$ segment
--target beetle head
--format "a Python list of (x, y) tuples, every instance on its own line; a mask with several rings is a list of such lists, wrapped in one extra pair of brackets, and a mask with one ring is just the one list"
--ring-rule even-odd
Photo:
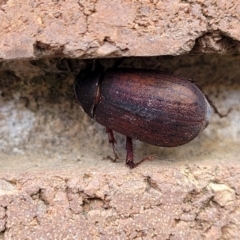
[(74, 88), (75, 95), (78, 101), (85, 112), (92, 118), (94, 117), (94, 109), (96, 104), (97, 104), (99, 97), (99, 86), (102, 74), (102, 73), (101, 69), (96, 69), (93, 71), (89, 71), (89, 69), (87, 69), (79, 74), (76, 79), (75, 81)]

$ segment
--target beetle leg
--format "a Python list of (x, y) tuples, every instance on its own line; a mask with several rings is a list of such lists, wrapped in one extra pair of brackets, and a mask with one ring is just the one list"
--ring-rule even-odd
[(131, 169), (135, 167), (137, 165), (134, 163), (133, 156), (133, 149), (132, 142), (132, 138), (128, 137), (126, 137), (126, 148), (127, 152), (126, 159), (126, 165), (130, 167)]
[(151, 160), (157, 157), (156, 156), (155, 154), (150, 155), (145, 158), (141, 160), (137, 163), (134, 163), (133, 154), (132, 138), (128, 137), (126, 139), (126, 148), (127, 152), (126, 161), (126, 165), (130, 167), (131, 169), (134, 168), (143, 162), (147, 160)]
[(114, 135), (112, 129), (106, 127), (106, 132), (108, 133), (109, 143), (112, 144), (113, 154), (114, 152), (114, 158), (113, 160), (115, 163), (118, 158), (118, 156), (116, 152), (117, 151), (115, 146), (116, 142), (115, 137), (114, 139)]

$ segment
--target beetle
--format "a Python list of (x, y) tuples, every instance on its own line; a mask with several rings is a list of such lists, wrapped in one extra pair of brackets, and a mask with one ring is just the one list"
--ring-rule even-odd
[(76, 79), (74, 86), (75, 95), (83, 110), (92, 118), (105, 127), (109, 137), (109, 144), (111, 142), (116, 161), (117, 157), (115, 146), (116, 142), (114, 137), (113, 130), (126, 136), (126, 165), (131, 168), (135, 167), (145, 160), (154, 158), (153, 154), (137, 163), (134, 162), (133, 155), (132, 139), (137, 139), (146, 143), (163, 147), (176, 147), (188, 143), (207, 127), (211, 113), (211, 108), (207, 99), (200, 89), (190, 80), (167, 72), (145, 69), (134, 69), (120, 68), (103, 70), (97, 68), (87, 73), (83, 76), (80, 74)]

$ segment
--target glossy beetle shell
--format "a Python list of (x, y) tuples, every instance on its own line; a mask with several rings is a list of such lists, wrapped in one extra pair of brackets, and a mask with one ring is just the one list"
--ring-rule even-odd
[(98, 88), (94, 93), (90, 93), (89, 99), (96, 98), (91, 104), (86, 102), (85, 98), (80, 93), (80, 91), (86, 94), (89, 88), (88, 75), (83, 79), (76, 80), (75, 91), (78, 100), (88, 115), (104, 126), (129, 137), (154, 145), (166, 147), (175, 147), (187, 143), (193, 139), (207, 126), (211, 111), (210, 107), (204, 95), (195, 84), (184, 78), (167, 73), (151, 70), (129, 69), (115, 69), (113, 70), (107, 70), (103, 76), (96, 74)]
[(92, 118), (94, 117), (94, 108), (96, 104), (98, 91), (99, 89), (99, 83), (101, 78), (101, 74), (98, 72), (89, 72), (87, 75), (83, 76), (80, 75), (76, 80), (74, 88), (76, 96), (84, 111)]

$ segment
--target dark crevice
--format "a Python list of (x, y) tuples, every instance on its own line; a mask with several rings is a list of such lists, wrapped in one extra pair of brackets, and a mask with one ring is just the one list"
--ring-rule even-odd
[(94, 209), (106, 209), (108, 208), (106, 202), (102, 199), (98, 197), (85, 197), (83, 200), (82, 209), (83, 207), (83, 212), (87, 212)]
[(42, 42), (40, 41), (36, 41), (33, 45), (33, 52), (35, 57), (40, 58), (38, 57), (50, 56), (52, 55), (58, 57), (62, 57), (64, 56), (63, 52), (64, 48), (63, 44), (62, 46), (53, 46), (47, 43)]
[(7, 209), (8, 211), (7, 207), (3, 207), (5, 211), (5, 216), (1, 219), (0, 220), (6, 219), (3, 230), (1, 231), (0, 232), (0, 240), (3, 239), (4, 239), (4, 235), (7, 230), (7, 217), (8, 219), (7, 214)]
[(236, 40), (233, 39), (220, 31), (211, 31), (213, 32), (208, 32), (204, 34), (195, 40), (195, 44), (191, 51), (190, 50), (190, 54), (209, 53), (231, 53), (238, 52), (240, 49), (240, 42)]

